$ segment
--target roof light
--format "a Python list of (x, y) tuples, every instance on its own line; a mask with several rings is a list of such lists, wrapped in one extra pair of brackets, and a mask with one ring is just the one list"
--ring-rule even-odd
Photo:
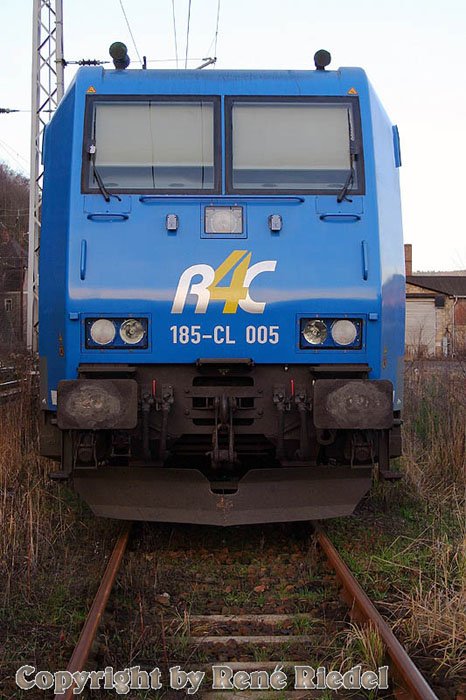
[(130, 62), (130, 58), (128, 55), (127, 48), (125, 44), (121, 42), (113, 42), (109, 49), (109, 53), (113, 60), (115, 68), (121, 70), (125, 69), (129, 66)]
[(317, 70), (321, 70), (321, 71), (325, 70), (325, 67), (329, 65), (331, 61), (331, 55), (328, 51), (324, 50), (318, 50), (314, 56), (314, 62)]

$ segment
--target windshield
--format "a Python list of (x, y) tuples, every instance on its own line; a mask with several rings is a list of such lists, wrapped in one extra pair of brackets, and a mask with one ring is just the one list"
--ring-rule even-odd
[(92, 141), (95, 151), (88, 172), (88, 188), (98, 189), (98, 176), (108, 190), (126, 191), (137, 190), (182, 191), (213, 190), (215, 185), (214, 150), (214, 115), (215, 105), (213, 100), (177, 100), (95, 101), (92, 117)]
[[(242, 190), (263, 192), (269, 190), (328, 192), (341, 190), (355, 165), (357, 154), (354, 138), (354, 121), (352, 105), (347, 102), (270, 101), (266, 99), (259, 101), (232, 98), (230, 117), (231, 160), (230, 165), (230, 189), (234, 191)], [(358, 190), (358, 168), (355, 168), (350, 190)]]

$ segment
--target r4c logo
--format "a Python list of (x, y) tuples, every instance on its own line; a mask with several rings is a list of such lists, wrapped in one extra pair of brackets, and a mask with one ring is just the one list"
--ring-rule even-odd
[[(206, 313), (210, 300), (225, 300), (223, 314), (233, 314), (237, 312), (238, 306), (244, 311), (258, 314), (263, 313), (266, 304), (252, 299), (249, 293), (250, 284), (258, 275), (264, 272), (275, 272), (277, 261), (272, 260), (262, 261), (249, 267), (252, 255), (249, 251), (239, 250), (231, 253), (220, 265), (216, 270), (206, 264), (199, 264), (189, 267), (181, 274), (172, 307), (172, 313), (179, 314), (183, 312), (188, 294), (193, 294), (198, 297), (194, 313)], [(232, 270), (232, 274), (229, 286), (223, 286), (219, 284)], [(199, 274), (202, 280), (193, 284), (192, 279)]]

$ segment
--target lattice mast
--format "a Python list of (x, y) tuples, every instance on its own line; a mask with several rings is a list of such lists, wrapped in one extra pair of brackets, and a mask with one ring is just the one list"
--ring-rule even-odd
[(38, 342), (38, 293), (39, 289), (38, 260), (40, 241), (40, 225), (43, 178), (43, 170), (41, 159), (44, 129), (63, 96), (64, 90), (63, 31), (63, 9), (62, 0), (33, 0), (32, 70), (30, 175), (29, 226), (27, 321), (27, 345), (30, 350), (36, 351)]

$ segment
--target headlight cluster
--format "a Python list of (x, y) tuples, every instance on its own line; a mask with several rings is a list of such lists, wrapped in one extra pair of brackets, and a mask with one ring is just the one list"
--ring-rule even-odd
[(146, 318), (87, 318), (85, 321), (85, 341), (86, 348), (91, 349), (99, 348), (120, 349), (131, 347), (144, 349), (148, 347), (148, 322)]
[(300, 347), (303, 349), (334, 349), (339, 348), (358, 349), (362, 347), (362, 319), (322, 318), (302, 318), (300, 321)]

